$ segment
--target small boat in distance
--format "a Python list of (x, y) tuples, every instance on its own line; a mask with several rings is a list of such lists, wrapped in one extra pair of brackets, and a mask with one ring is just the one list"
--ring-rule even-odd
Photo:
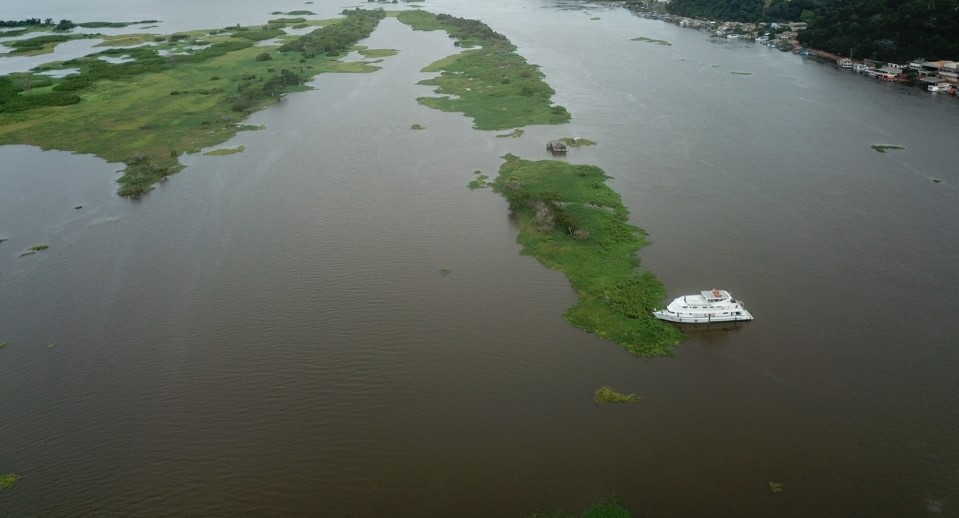
[(677, 298), (664, 309), (655, 311), (653, 315), (662, 320), (680, 323), (705, 323), (753, 320), (753, 316), (744, 308), (742, 301), (734, 299), (728, 291), (715, 289), (700, 292), (702, 293), (697, 295), (688, 295)]

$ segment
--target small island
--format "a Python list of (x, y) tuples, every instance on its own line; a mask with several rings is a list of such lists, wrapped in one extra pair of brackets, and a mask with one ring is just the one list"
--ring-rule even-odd
[(523, 253), (534, 257), (548, 267), (563, 271), (579, 296), (579, 301), (565, 313), (564, 318), (573, 325), (619, 344), (633, 354), (644, 356), (664, 356), (672, 354), (670, 348), (682, 339), (682, 334), (674, 327), (653, 317), (652, 311), (661, 305), (666, 293), (660, 281), (651, 272), (638, 272), (639, 261), (635, 253), (647, 243), (643, 231), (627, 222), (628, 214), (619, 195), (604, 183), (608, 176), (596, 166), (571, 164), (554, 160), (529, 161), (507, 154), (492, 188), (507, 198), (520, 230), (518, 240), (523, 246)]

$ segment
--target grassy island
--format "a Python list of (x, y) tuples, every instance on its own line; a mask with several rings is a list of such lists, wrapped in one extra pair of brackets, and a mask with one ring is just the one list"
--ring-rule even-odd
[[(118, 192), (123, 196), (138, 196), (150, 191), (155, 183), (180, 170), (179, 154), (196, 152), (228, 140), (242, 128), (237, 124), (251, 113), (277, 101), (284, 93), (306, 89), (305, 81), (322, 72), (370, 72), (378, 69), (363, 62), (345, 63), (338, 61), (360, 40), (370, 35), (385, 14), (382, 10), (345, 10), (341, 19), (314, 23), (324, 26), (301, 37), (289, 36), (281, 29), (300, 19), (274, 20), (260, 27), (233, 27), (152, 37), (156, 45), (135, 47), (115, 45), (143, 43), (144, 35), (108, 41), (114, 46), (88, 56), (38, 67), (31, 72), (0, 76), (0, 144), (28, 144), (46, 148), (94, 154), (109, 161), (126, 164)], [(63, 78), (51, 78), (39, 72), (74, 68), (78, 71)], [(255, 46), (255, 42), (279, 36), (282, 45)]]
[(647, 243), (643, 231), (627, 222), (628, 214), (619, 195), (605, 184), (607, 177), (599, 167), (547, 160), (534, 162), (507, 155), (492, 188), (506, 197), (520, 227), (518, 240), (523, 246), (523, 253), (534, 257), (548, 267), (564, 271), (579, 296), (579, 301), (565, 313), (564, 318), (573, 325), (617, 343), (634, 354), (645, 356), (671, 355), (670, 347), (681, 340), (682, 335), (676, 328), (651, 316), (652, 309), (660, 307), (667, 293), (661, 283), (651, 272), (637, 272), (639, 261), (635, 253)]
[(495, 32), (482, 22), (442, 14), (438, 15), (419, 10), (399, 12), (397, 18), (417, 30), (444, 30), (456, 40), (455, 45), (471, 49), (436, 62), (425, 68), (423, 72), (441, 72), (440, 76), (419, 83), (436, 86), (436, 93), (442, 97), (421, 97), (416, 100), (427, 106), (449, 112), (461, 112), (474, 120), (474, 128), (482, 130), (505, 130), (533, 124), (561, 124), (570, 121), (570, 115), (564, 107), (552, 104), (551, 97), (556, 92), (543, 81), (544, 76), (535, 65), (531, 65), (522, 57), (515, 53), (516, 47), (503, 35)]

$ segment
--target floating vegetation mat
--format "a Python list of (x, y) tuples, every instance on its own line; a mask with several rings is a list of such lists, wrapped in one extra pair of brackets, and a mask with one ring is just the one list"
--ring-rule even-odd
[(663, 46), (671, 46), (672, 44), (665, 40), (654, 39), (642, 36), (638, 36), (640, 37), (633, 38), (632, 41), (638, 41), (650, 43)]

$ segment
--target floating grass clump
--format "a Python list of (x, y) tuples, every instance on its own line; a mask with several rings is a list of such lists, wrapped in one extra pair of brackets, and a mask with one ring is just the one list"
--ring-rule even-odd
[(596, 145), (596, 142), (588, 139), (577, 137), (562, 137), (564, 138), (558, 139), (568, 145), (566, 146), (572, 147), (591, 146)]
[(35, 251), (40, 251), (45, 250), (49, 248), (49, 245), (36, 245), (32, 247), (31, 246), (30, 250)]
[(620, 403), (626, 403), (638, 401), (640, 398), (634, 394), (627, 394), (616, 392), (611, 386), (603, 386), (596, 391), (594, 395), (594, 400), (597, 404)]
[(548, 160), (534, 162), (507, 155), (492, 188), (506, 197), (520, 229), (518, 240), (523, 246), (523, 253), (534, 257), (548, 267), (564, 271), (580, 299), (565, 313), (564, 318), (573, 325), (619, 344), (632, 353), (644, 356), (670, 355), (670, 347), (681, 341), (682, 335), (676, 328), (653, 317), (651, 311), (662, 304), (666, 294), (662, 283), (650, 272), (638, 272), (639, 261), (635, 253), (646, 244), (645, 232), (627, 222), (628, 214), (619, 195), (605, 184), (607, 177), (599, 167)]
[(640, 36), (639, 37), (633, 38), (632, 41), (638, 41), (650, 43), (663, 46), (671, 46), (672, 44), (665, 40), (654, 39), (646, 37)]
[(0, 351), (8, 346), (8, 343), (6, 342), (0, 342)]
[(5, 490), (9, 490), (20, 479), (20, 475), (13, 473), (8, 474), (0, 475), (0, 489)]
[(895, 145), (873, 145), (870, 147), (880, 153), (885, 153), (889, 150), (900, 150), (905, 149), (904, 147)]
[(525, 132), (525, 130), (519, 128), (515, 128), (512, 132), (504, 134), (497, 134), (496, 137), (499, 138), (518, 138), (522, 136)]
[(752, 73), (750, 72), (732, 71), (731, 74), (736, 75), (752, 75)]
[(772, 493), (780, 493), (784, 491), (784, 486), (782, 483), (769, 481), (769, 488)]
[(543, 80), (543, 75), (536, 66), (530, 64), (515, 52), (516, 48), (506, 37), (494, 31), (481, 22), (442, 14), (438, 15), (418, 10), (400, 12), (397, 18), (417, 30), (445, 30), (456, 41), (455, 45), (468, 48), (479, 46), (436, 62), (425, 68), (424, 72), (441, 72), (440, 76), (418, 83), (435, 86), (438, 97), (421, 97), (416, 100), (427, 106), (449, 112), (461, 112), (474, 120), (474, 128), (482, 130), (501, 130), (535, 124), (560, 124), (570, 121), (570, 115), (564, 107), (550, 103), (554, 91)]
[(418, 123), (415, 123), (411, 125), (410, 129), (415, 130), (424, 130), (425, 128), (426, 127)]
[(484, 175), (479, 171), (475, 171), (476, 178), (468, 183), (468, 189), (473, 190), (489, 187), (488, 179), (489, 179), (488, 175)]
[(209, 151), (203, 154), (209, 156), (220, 156), (241, 153), (245, 150), (245, 146), (242, 145), (235, 148), (222, 148)]

